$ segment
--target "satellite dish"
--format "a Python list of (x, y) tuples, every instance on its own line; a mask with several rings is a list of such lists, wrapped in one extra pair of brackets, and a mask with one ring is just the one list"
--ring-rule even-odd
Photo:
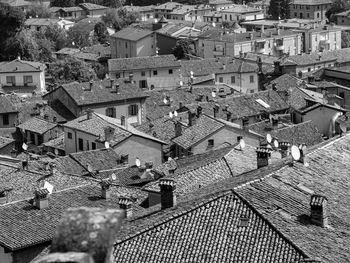
[(244, 149), (246, 145), (244, 140), (242, 138), (239, 142), (240, 148), (243, 149)]
[(169, 117), (172, 118), (173, 118), (173, 113), (171, 112), (169, 112)]
[(213, 27), (216, 27), (216, 25), (214, 21), (212, 24)]
[(178, 113), (175, 109), (174, 114), (174, 116), (177, 117), (178, 115)]
[(56, 147), (54, 150), (54, 154), (57, 156), (59, 153), (58, 149)]
[(180, 86), (183, 86), (183, 81), (181, 81), (179, 82)]
[(117, 178), (117, 176), (113, 173), (112, 173), (109, 178), (111, 181), (115, 181)]
[(272, 142), (272, 138), (271, 134), (268, 133), (266, 136), (267, 142), (270, 143)]
[(141, 163), (139, 158), (137, 157), (135, 161), (136, 166), (139, 167), (141, 166)]
[(108, 141), (107, 140), (104, 144), (105, 148), (108, 149), (109, 149), (110, 145)]
[(190, 71), (191, 78), (193, 78), (194, 73), (192, 72), (194, 71)]
[(22, 144), (22, 148), (25, 152), (28, 148), (28, 145), (25, 143)]
[(216, 96), (216, 92), (212, 91), (212, 92), (211, 94), (214, 99)]
[(341, 123), (340, 126), (340, 128), (343, 133), (347, 132), (347, 128), (345, 124), (346, 123)]
[(44, 190), (45, 188), (50, 192), (48, 193), (52, 194), (54, 186), (49, 183), (50, 182), (45, 181), (44, 186)]
[(172, 159), (169, 155), (168, 160), (169, 163)]
[(90, 164), (88, 164), (87, 167), (88, 172), (91, 173), (93, 172), (93, 170)]
[(300, 151), (298, 147), (294, 145), (292, 145), (291, 149), (291, 153), (294, 160), (298, 161), (299, 160), (301, 156)]
[(273, 144), (274, 142), (274, 147), (277, 148), (279, 147), (279, 144), (277, 140), (274, 140)]
[(164, 104), (167, 104), (168, 102), (166, 98), (163, 99)]

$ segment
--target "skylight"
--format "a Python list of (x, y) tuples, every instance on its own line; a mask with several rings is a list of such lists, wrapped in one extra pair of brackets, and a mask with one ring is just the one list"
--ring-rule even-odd
[(260, 104), (262, 106), (266, 108), (270, 108), (270, 105), (265, 102), (261, 99), (257, 99), (256, 102)]

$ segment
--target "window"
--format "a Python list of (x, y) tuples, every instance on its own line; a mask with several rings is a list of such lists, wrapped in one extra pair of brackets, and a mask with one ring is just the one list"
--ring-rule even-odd
[(96, 149), (96, 143), (94, 142), (92, 142), (92, 148), (91, 146), (92, 150), (94, 150)]
[(235, 76), (231, 76), (231, 82), (232, 84), (235, 83)]
[(345, 97), (345, 93), (343, 92), (339, 92), (339, 96), (344, 99)]
[(237, 136), (237, 142), (240, 142), (241, 139), (243, 139), (243, 136)]
[(308, 72), (312, 71), (311, 70), (311, 68), (308, 68)]
[(128, 44), (129, 43), (125, 42), (125, 48), (128, 48)]
[(145, 89), (147, 87), (147, 83), (146, 80), (140, 80), (139, 83), (139, 87), (143, 89)]
[(209, 140), (208, 141), (208, 148), (212, 148), (214, 145), (214, 141), (215, 140), (211, 139)]
[(298, 16), (296, 11), (294, 14), (294, 17), (297, 17)]
[(153, 73), (153, 75), (157, 75), (157, 70), (154, 70)]
[(41, 135), (37, 135), (38, 141), (38, 145), (41, 145), (43, 142), (43, 136)]
[(86, 144), (86, 150), (89, 150), (90, 146), (89, 148), (89, 141), (87, 139)]
[(254, 83), (254, 76), (252, 75), (250, 75), (250, 83)]
[(82, 151), (84, 150), (83, 145), (83, 139), (79, 138), (78, 141), (78, 148), (81, 152)]
[(307, 12), (307, 18), (311, 17), (310, 16), (309, 12), (308, 14)]
[(328, 67), (331, 67), (332, 65), (333, 64), (328, 64)]
[(16, 84), (15, 77), (16, 76), (6, 76), (6, 80), (7, 84), (10, 84), (15, 85)]
[(320, 16), (320, 13), (317, 13), (317, 18), (321, 17)]
[(306, 10), (310, 10), (310, 6), (306, 6)]
[(106, 111), (106, 116), (114, 118), (116, 117), (116, 109), (113, 107), (109, 108), (107, 108)]
[(132, 104), (134, 105), (130, 105), (129, 108), (129, 116), (137, 116), (138, 112), (138, 105), (136, 104)]
[(128, 164), (129, 160), (129, 155), (121, 155), (121, 163), (124, 164)]
[(70, 132), (67, 133), (68, 139), (72, 139), (72, 133)]
[(30, 140), (33, 145), (35, 142), (35, 134), (31, 132), (30, 135)]
[(223, 77), (219, 77), (219, 83), (223, 83)]
[(168, 70), (169, 74), (173, 74), (173, 70), (171, 69)]
[(3, 114), (3, 125), (9, 125), (9, 114)]
[(25, 85), (31, 83), (33, 83), (33, 77), (31, 76), (23, 76), (23, 81)]
[(145, 76), (145, 71), (142, 71), (141, 74), (141, 76)]

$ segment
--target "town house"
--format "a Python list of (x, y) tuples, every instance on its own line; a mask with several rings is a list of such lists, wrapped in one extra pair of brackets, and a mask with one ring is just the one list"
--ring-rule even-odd
[(293, 0), (290, 4), (290, 18), (310, 19), (313, 20), (325, 20), (327, 19), (326, 14), (327, 11), (330, 7), (333, 1), (329, 0), (316, 0), (318, 1), (310, 0)]
[(6, 95), (0, 95), (0, 128), (6, 128), (13, 127), (17, 124), (16, 123), (18, 116), (18, 111), (16, 107)]

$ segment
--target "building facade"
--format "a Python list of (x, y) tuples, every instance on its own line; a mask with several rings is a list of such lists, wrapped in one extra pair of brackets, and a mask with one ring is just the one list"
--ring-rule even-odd
[(330, 7), (333, 1), (329, 0), (320, 0), (316, 1), (310, 0), (294, 0), (290, 5), (290, 18), (310, 19), (313, 20), (325, 20), (327, 19), (326, 14), (327, 11)]

